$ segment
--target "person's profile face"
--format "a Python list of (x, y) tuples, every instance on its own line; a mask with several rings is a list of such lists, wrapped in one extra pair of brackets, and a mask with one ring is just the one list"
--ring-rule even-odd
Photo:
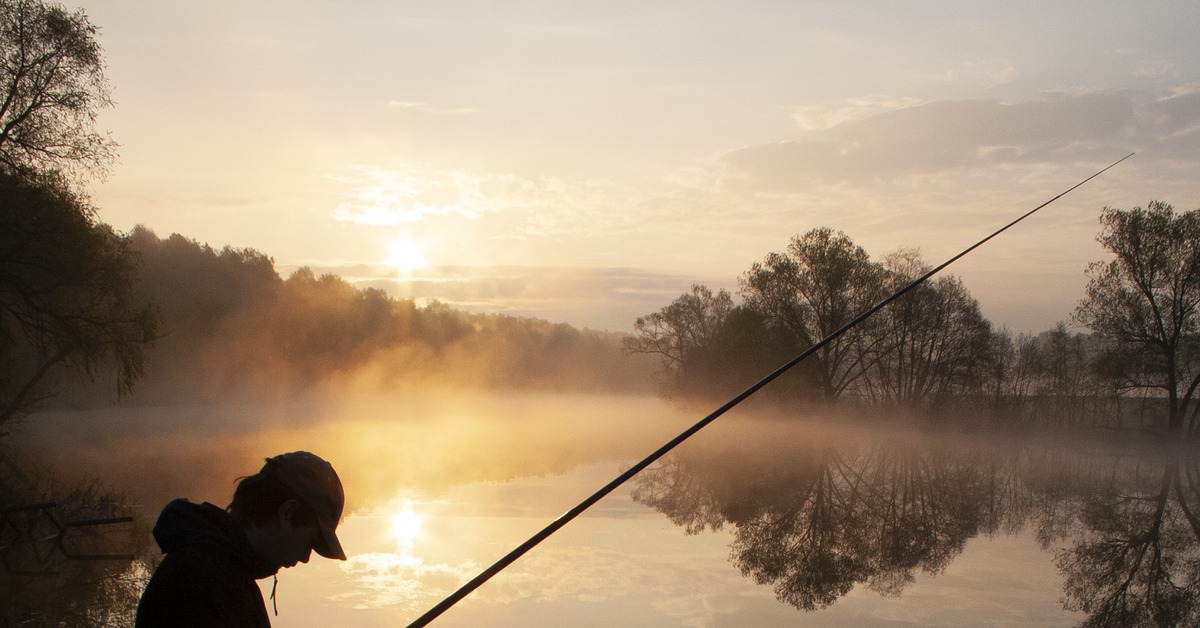
[(280, 567), (292, 567), (299, 563), (307, 563), (310, 559), (316, 537), (319, 532), (316, 528), (308, 526), (293, 526), (289, 529), (285, 529), (285, 534), (289, 537), (286, 541), (287, 548), (284, 557), (285, 562), (281, 563)]
[(316, 526), (299, 524), (294, 521), (297, 502), (290, 501), (281, 506), (278, 517), (271, 524), (270, 542), (263, 548), (263, 557), (272, 564), (280, 568), (290, 568), (299, 563), (307, 563), (321, 532)]

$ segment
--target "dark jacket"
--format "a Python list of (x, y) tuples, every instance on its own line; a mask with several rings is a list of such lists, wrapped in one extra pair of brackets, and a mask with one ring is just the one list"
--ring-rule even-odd
[(175, 628), (228, 627), (269, 628), (270, 621), (256, 580), (273, 574), (276, 570), (252, 550), (242, 526), (225, 510), (209, 503), (195, 504), (183, 499), (175, 499), (164, 508), (153, 530), (153, 535), (165, 556), (148, 583), (139, 603), (135, 623), (136, 628), (171, 627)]

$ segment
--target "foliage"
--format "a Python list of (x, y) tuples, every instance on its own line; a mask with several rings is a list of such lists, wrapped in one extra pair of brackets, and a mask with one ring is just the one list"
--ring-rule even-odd
[(12, 174), (57, 171), (79, 179), (86, 173), (103, 175), (114, 158), (115, 145), (107, 136), (96, 131), (94, 125), (99, 110), (111, 105), (101, 49), (96, 37), (98, 31), (81, 10), (71, 13), (60, 6), (38, 0), (0, 0), (0, 85), (4, 85), (0, 97), (0, 168)]
[(144, 368), (144, 348), (154, 339), (156, 320), (153, 310), (135, 296), (136, 260), (125, 237), (93, 219), (94, 211), (56, 176), (31, 177), (0, 175), (0, 368), (5, 375), (0, 382), (0, 426), (25, 413), (53, 392), (49, 381), (57, 368), (70, 367), (93, 379), (111, 367), (115, 373), (115, 390), (118, 395), (128, 394)]
[[(672, 393), (690, 395), (738, 391), (834, 332), (890, 294), (926, 272), (928, 268), (915, 251), (899, 251), (877, 264), (845, 234), (821, 227), (792, 239), (785, 253), (771, 253), (745, 273), (740, 284), (745, 303), (736, 306), (728, 293), (697, 285), (660, 311), (639, 318), (625, 348), (631, 352), (658, 355)], [(929, 408), (948, 401), (979, 396), (1002, 358), (1003, 340), (995, 334), (960, 279), (945, 277), (924, 283), (847, 334), (830, 343), (799, 364), (767, 393), (781, 399), (827, 402), (850, 399), (875, 405)]]
[[(761, 262), (754, 263), (741, 282), (741, 290), (748, 307), (762, 313), (771, 324), (788, 332), (796, 346), (807, 347), (829, 335), (883, 298), (884, 273), (878, 264), (871, 262), (865, 250), (854, 244), (846, 234), (820, 227), (792, 239), (785, 253), (771, 253)], [(836, 340), (815, 353), (804, 371), (808, 384), (822, 400), (830, 401), (842, 395), (870, 366), (868, 359), (870, 337), (861, 333)]]
[[(1116, 365), (1127, 389), (1156, 389), (1168, 399), (1169, 430), (1177, 434), (1185, 428), (1184, 421), (1200, 387), (1200, 209), (1178, 214), (1166, 203), (1155, 201), (1143, 208), (1124, 210), (1106, 207), (1101, 217), (1102, 230), (1097, 239), (1113, 256), (1112, 260), (1089, 264), (1087, 293), (1075, 312), (1075, 319), (1110, 342), (1112, 351), (1121, 357), (1109, 363)], [(1192, 408), (1190, 429), (1194, 434), (1197, 428), (1197, 410)]]
[(681, 295), (660, 311), (635, 319), (635, 334), (624, 339), (626, 353), (654, 355), (659, 359), (666, 392), (673, 394), (727, 396), (745, 388), (752, 382), (748, 377), (761, 374), (783, 363), (789, 356), (791, 344), (770, 327), (761, 313), (744, 306), (735, 306), (731, 295), (722, 289), (715, 294), (706, 286), (694, 285), (690, 292)]
[[(997, 360), (991, 326), (960, 279), (951, 275), (927, 280), (878, 313), (867, 332), (874, 335), (870, 372), (863, 380), (863, 389), (875, 402), (911, 407), (930, 407), (940, 405), (952, 398), (974, 393), (982, 388), (989, 361)], [(929, 268), (914, 250), (903, 250), (886, 257), (884, 264), (891, 293), (897, 291), (927, 272)]]

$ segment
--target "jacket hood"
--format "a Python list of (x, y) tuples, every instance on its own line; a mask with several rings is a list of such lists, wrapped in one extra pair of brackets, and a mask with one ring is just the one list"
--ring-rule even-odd
[(209, 503), (194, 503), (182, 498), (171, 501), (162, 511), (153, 529), (152, 533), (162, 552), (166, 554), (191, 548), (204, 548), (208, 551), (216, 551), (226, 554), (256, 580), (275, 574), (278, 568), (269, 564), (253, 550), (240, 523), (225, 510)]

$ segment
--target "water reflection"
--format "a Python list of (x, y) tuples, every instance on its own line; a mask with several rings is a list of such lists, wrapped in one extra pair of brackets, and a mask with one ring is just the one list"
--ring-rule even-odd
[[(437, 621), (439, 626), (790, 626), (807, 621), (805, 612), (826, 608), (814, 623), (876, 626), (901, 616), (913, 625), (1015, 624), (1044, 625), (1195, 625), (1200, 575), (1200, 470), (1194, 450), (1149, 444), (1043, 443), (984, 435), (956, 438), (869, 429), (823, 428), (794, 421), (774, 422), (739, 416), (716, 424), (581, 517)], [(155, 409), (49, 417), (19, 442), (39, 459), (101, 478), (127, 494), (146, 519), (142, 539), (165, 500), (179, 496), (227, 504), (236, 474), (269, 453), (296, 448), (327, 451), (344, 476), (352, 504), (339, 532), (351, 558), (343, 564), (321, 560), (281, 575), (280, 626), (404, 625), (672, 434), (692, 415), (657, 401), (545, 396), (497, 401), (456, 398), (441, 404), (407, 397), (405, 413), (377, 412), (366, 401), (292, 424), (278, 424), (259, 408), (214, 408), (164, 420)], [(46, 581), (46, 593), (29, 592), (25, 614), (70, 607), (128, 614), (145, 578), (137, 562), (110, 580), (117, 588), (77, 591)], [(17, 590), (0, 582), (0, 608)]]
[(0, 626), (133, 626), (133, 608), (149, 576), (143, 560), (149, 548), (147, 528), (139, 522), (127, 501), (94, 482), (59, 483), (48, 470), (15, 458), (0, 449)]
[(1056, 563), (1065, 577), (1065, 608), (1087, 612), (1086, 626), (1196, 625), (1200, 574), (1200, 474), (1194, 452), (1177, 448), (1097, 446), (1074, 448), (1026, 444), (994, 446), (908, 436), (813, 439), (813, 433), (791, 428), (759, 439), (768, 445), (740, 448), (728, 443), (685, 450), (635, 479), (634, 499), (659, 511), (690, 534), (732, 527), (731, 560), (744, 575), (772, 588), (778, 600), (807, 611), (828, 607), (860, 584), (887, 597), (901, 594), (919, 572), (939, 574), (962, 552), (967, 541), (979, 535), (1033, 526), (1044, 549), (1055, 549)]
[[(399, 498), (372, 514), (360, 514), (346, 524), (355, 527), (367, 523), (377, 537), (371, 544), (374, 550), (354, 554), (339, 566), (357, 585), (355, 591), (345, 594), (343, 598), (358, 607), (391, 607), (409, 603), (420, 594), (424, 578), (446, 571), (445, 565), (431, 565), (417, 552), (417, 541), (423, 537), (423, 528), (426, 517), (422, 512), (424, 505), (410, 498)], [(363, 533), (357, 529), (347, 531), (348, 536), (361, 541)]]
[(1197, 599), (1200, 584), (1200, 523), (1195, 514), (1200, 503), (1196, 457), (1174, 450), (1158, 465), (1141, 460), (1122, 461), (1110, 474), (1111, 481), (1079, 499), (1077, 522), (1067, 534), (1071, 539), (1070, 547), (1056, 556), (1056, 562), (1066, 576), (1067, 606), (1088, 612), (1088, 626), (1196, 626), (1200, 621)]

